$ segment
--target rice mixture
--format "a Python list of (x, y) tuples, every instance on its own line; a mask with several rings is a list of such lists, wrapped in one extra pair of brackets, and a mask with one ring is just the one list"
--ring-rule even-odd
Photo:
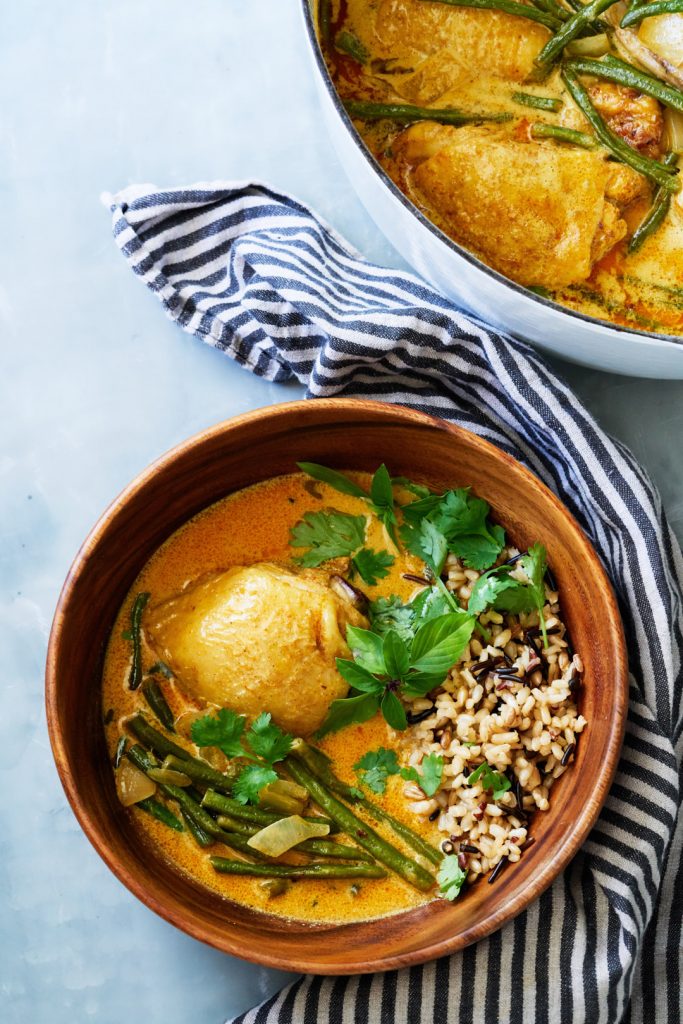
[[(409, 765), (418, 766), (426, 755), (436, 752), (444, 758), (442, 786), (429, 800), (412, 781), (403, 788), (415, 815), (435, 821), (446, 837), (441, 845), (444, 853), (457, 853), (461, 867), (468, 871), (469, 881), (508, 861), (517, 862), (524, 847), (534, 841), (528, 837), (528, 820), (532, 812), (548, 810), (551, 787), (572, 762), (577, 737), (588, 723), (578, 712), (576, 697), (583, 669), (580, 657), (573, 653), (560, 612), (558, 593), (546, 586), (545, 618), (549, 647), (543, 649), (538, 614), (502, 614), (489, 609), (479, 620), (490, 631), (491, 645), (474, 636), (442, 686), (429, 697), (416, 699), (410, 704), (411, 718), (420, 720), (402, 736), (404, 755)], [(468, 786), (466, 779), (482, 760), (510, 779), (512, 787), (494, 803), (480, 781)], [(480, 572), (464, 568), (461, 561), (451, 554), (447, 560), (448, 588), (465, 603)], [(517, 549), (509, 546), (500, 556), (503, 562), (520, 555)], [(526, 581), (521, 568), (511, 574)]]

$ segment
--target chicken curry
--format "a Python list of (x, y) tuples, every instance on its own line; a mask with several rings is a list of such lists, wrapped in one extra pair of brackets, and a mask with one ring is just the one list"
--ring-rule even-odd
[(506, 0), (321, 0), (318, 10), (320, 38), (333, 81), (348, 112), (370, 151), (406, 196), (446, 234), (491, 267), (517, 283), (577, 311), (635, 329), (673, 334), (683, 332), (683, 201), (679, 179), (679, 155), (683, 146), (683, 0), (656, 0), (628, 5), (614, 0)]
[[(367, 919), (409, 909), (433, 898), (455, 899), (466, 882), (518, 860), (528, 839), (528, 819), (535, 810), (547, 810), (549, 787), (570, 763), (583, 722), (577, 715), (572, 689), (582, 667), (572, 661), (541, 544), (521, 553), (508, 545), (503, 528), (491, 521), (489, 505), (464, 488), (439, 493), (426, 486), (378, 472), (343, 474), (312, 463), (299, 463), (302, 472), (270, 479), (224, 498), (178, 529), (147, 562), (118, 614), (106, 652), (103, 681), (105, 731), (119, 799), (148, 848), (221, 895), (251, 907), (311, 922)], [(532, 686), (552, 695), (556, 727), (547, 750)], [(518, 721), (520, 731), (516, 754), (509, 726)]]

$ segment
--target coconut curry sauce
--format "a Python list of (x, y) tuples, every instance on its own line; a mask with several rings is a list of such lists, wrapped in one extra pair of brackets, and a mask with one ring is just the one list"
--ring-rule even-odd
[[(622, 146), (622, 157), (598, 141), (594, 125), (579, 108), (563, 76), (573, 60), (609, 61), (617, 57), (641, 74), (676, 91), (679, 105), (683, 105), (683, 14), (647, 19), (625, 31), (618, 26), (627, 6), (618, 2), (547, 64), (539, 66), (539, 55), (557, 29), (498, 9), (476, 9), (428, 0), (320, 0), (320, 37), (333, 81), (366, 145), (396, 184), (435, 225), (490, 266), (520, 284), (577, 311), (635, 329), (677, 334), (683, 332), (683, 191), (673, 191), (664, 217), (636, 248), (632, 242), (657, 198), (657, 181), (629, 163), (629, 153), (661, 163), (669, 154), (675, 166), (683, 146), (683, 115), (648, 94), (579, 70), (574, 73), (593, 111)], [(537, 3), (534, 13), (558, 8), (565, 25), (572, 12), (569, 3)], [(458, 110), (468, 123), (436, 123), (443, 108)], [(385, 105), (400, 105), (402, 113), (388, 111)]]
[[(238, 492), (203, 511), (174, 533), (151, 558), (134, 584), (116, 620), (106, 656), (103, 681), (103, 700), (108, 748), (112, 760), (127, 717), (140, 710), (158, 727), (139, 689), (132, 692), (128, 687), (131, 664), (131, 642), (123, 635), (129, 630), (132, 603), (139, 592), (150, 592), (149, 608), (175, 595), (194, 580), (216, 570), (260, 562), (291, 563), (290, 530), (307, 512), (331, 508), (357, 515), (366, 514), (368, 505), (298, 473), (272, 479)], [(270, 897), (258, 878), (224, 876), (213, 871), (208, 854), (240, 858), (218, 842), (206, 850), (199, 848), (187, 830), (178, 834), (134, 806), (129, 811), (135, 827), (156, 855), (160, 854), (190, 876), (225, 897), (254, 908), (312, 922), (363, 920), (411, 908), (429, 899), (391, 873), (384, 879), (299, 880), (275, 898)], [(321, 741), (320, 746), (332, 757), (336, 774), (348, 783), (358, 784), (352, 767), (367, 750), (395, 746), (395, 736), (379, 714), (365, 724), (349, 726)], [(416, 592), (415, 584), (402, 579), (402, 572), (422, 572), (424, 565), (410, 554), (400, 554), (387, 577), (374, 587), (364, 587), (371, 598), (395, 594), (407, 601)], [(403, 784), (397, 776), (389, 779), (386, 793), (373, 800), (438, 845), (437, 827), (423, 823), (407, 810), (402, 795)], [(173, 681), (164, 681), (163, 690), (175, 717), (201, 706), (189, 700)], [(387, 538), (378, 520), (370, 519), (366, 544), (378, 549), (387, 547)], [(142, 664), (147, 669), (158, 659), (142, 633)], [(354, 472), (348, 476), (367, 489), (371, 477)], [(178, 736), (174, 740), (194, 751), (189, 741)], [(402, 849), (402, 843), (387, 832), (386, 838)], [(282, 861), (296, 863), (296, 855), (286, 854)], [(375, 829), (385, 835), (383, 828), (373, 823)]]

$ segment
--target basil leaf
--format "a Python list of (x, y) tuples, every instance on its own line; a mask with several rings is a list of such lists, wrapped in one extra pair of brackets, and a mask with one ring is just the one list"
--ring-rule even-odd
[(360, 486), (344, 475), (336, 471), (315, 463), (307, 462), (297, 462), (298, 468), (314, 479), (327, 484), (342, 493), (367, 500), (368, 494)]
[(465, 612), (459, 613), (452, 612), (427, 622), (418, 630), (411, 648), (411, 669), (421, 672), (445, 675), (462, 653), (471, 636), (474, 626), (474, 619)]
[(393, 679), (402, 679), (409, 669), (410, 659), (409, 651), (407, 645), (395, 631), (392, 630), (386, 633), (383, 643), (383, 651), (386, 674)]
[(380, 706), (380, 695), (361, 693), (360, 695), (336, 700), (331, 703), (327, 716), (316, 734), (316, 738), (321, 738), (329, 733), (338, 731), (348, 725), (363, 723), (375, 715)]
[(383, 717), (392, 728), (398, 731), (404, 731), (407, 727), (407, 720), (405, 710), (399, 698), (391, 690), (386, 690), (381, 702), (381, 709)]
[(375, 694), (381, 693), (383, 688), (383, 683), (375, 678), (375, 676), (365, 668), (353, 661), (340, 659), (336, 659), (337, 670), (353, 689), (366, 693)]
[(371, 673), (382, 675), (386, 674), (382, 638), (370, 631), (352, 626), (347, 626), (346, 640), (356, 663)]
[(414, 482), (405, 477), (400, 476), (392, 478), (392, 484), (402, 487), (418, 496), (418, 498), (424, 498), (430, 496), (432, 493), (429, 487)]
[(370, 493), (371, 499), (375, 505), (393, 508), (394, 500), (391, 478), (385, 465), (381, 464), (372, 479)]

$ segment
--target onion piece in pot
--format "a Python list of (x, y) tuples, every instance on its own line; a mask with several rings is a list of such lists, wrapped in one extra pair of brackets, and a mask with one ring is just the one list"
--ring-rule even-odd
[(279, 820), (267, 826), (248, 839), (248, 845), (259, 852), (272, 857), (277, 857), (294, 848), (300, 843), (313, 838), (319, 838), (329, 835), (330, 827), (326, 824), (316, 824), (297, 815), (293, 815)]
[(364, 614), (367, 612), (368, 604), (368, 600), (365, 594), (340, 575), (332, 575), (329, 581), (330, 587), (338, 596)]
[[(623, 59), (632, 63), (634, 62), (657, 77), (678, 87), (683, 89), (683, 69), (667, 57), (662, 48), (663, 42), (660, 36), (656, 50), (645, 43), (636, 28), (621, 29), (620, 22), (628, 9), (625, 3), (621, 2), (615, 4), (605, 12), (603, 18), (613, 27), (612, 40), (615, 47)], [(649, 20), (656, 21), (660, 18), (645, 19), (644, 25)], [(681, 15), (672, 15), (673, 18), (681, 18)]]
[(119, 800), (123, 806), (128, 807), (138, 803), (154, 795), (156, 791), (156, 783), (127, 760), (122, 762), (116, 774), (116, 787)]

